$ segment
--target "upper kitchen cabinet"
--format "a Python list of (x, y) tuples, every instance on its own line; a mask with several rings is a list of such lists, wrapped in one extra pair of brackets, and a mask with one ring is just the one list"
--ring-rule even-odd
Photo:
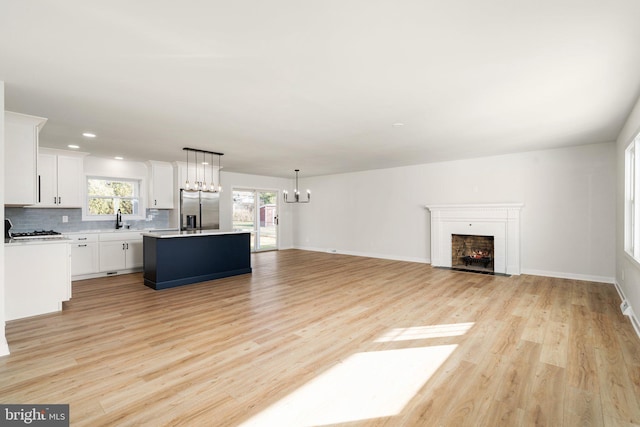
[(42, 148), (39, 153), (38, 160), (38, 178), (39, 182), (38, 197), (38, 206), (43, 207), (68, 207), (79, 208), (83, 206), (82, 195), (82, 187), (84, 182), (83, 175), (83, 158), (87, 153), (78, 153)]
[(5, 205), (34, 205), (37, 201), (37, 168), (38, 146), (38, 134), (48, 119), (5, 111)]
[(148, 208), (163, 209), (174, 209), (174, 187), (173, 168), (170, 163), (155, 161), (148, 161), (147, 163), (149, 170), (149, 180), (148, 197), (149, 199)]

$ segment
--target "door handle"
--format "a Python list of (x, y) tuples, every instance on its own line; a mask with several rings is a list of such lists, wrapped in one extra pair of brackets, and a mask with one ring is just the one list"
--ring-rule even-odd
[(122, 246), (122, 250), (125, 250), (125, 243), (123, 243)]
[(129, 247), (128, 243), (126, 243), (126, 244), (126, 248), (128, 251)]
[(78, 245), (78, 247), (87, 247), (87, 244), (81, 244), (83, 245)]

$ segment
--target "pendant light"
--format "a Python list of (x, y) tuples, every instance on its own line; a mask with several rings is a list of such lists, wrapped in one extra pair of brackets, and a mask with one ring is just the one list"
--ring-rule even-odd
[(202, 191), (208, 192), (208, 186), (206, 180), (206, 165), (208, 164), (206, 160), (206, 153), (202, 156), (204, 157), (203, 160), (202, 164), (203, 166), (203, 176)]
[[(220, 159), (223, 153), (209, 151), (185, 147), (183, 150), (187, 152), (187, 178), (185, 184), (185, 189), (195, 191), (199, 191), (212, 192), (216, 193), (222, 191), (222, 187), (220, 185), (220, 177), (221, 161)], [(195, 179), (192, 185), (189, 181), (189, 153), (194, 152), (194, 157)], [(214, 160), (214, 156), (218, 156), (218, 185), (216, 186), (213, 176)], [(198, 153), (203, 153), (203, 159), (201, 163), (202, 167), (202, 180), (199, 179)], [(207, 184), (206, 177), (206, 166), (210, 164), (210, 173), (211, 179), (210, 184)], [(211, 155), (211, 163), (207, 163), (207, 154)]]
[(215, 189), (213, 175), (213, 167), (214, 169), (213, 160), (213, 153), (211, 153), (211, 157), (210, 170), (211, 173), (210, 178), (211, 178), (210, 185), (208, 189), (208, 191), (213, 192), (215, 192)]
[(288, 200), (288, 193), (285, 189), (283, 192), (284, 201), (287, 203), (309, 203), (311, 198), (310, 190), (308, 188), (307, 191), (307, 200), (300, 200), (300, 194), (298, 184), (298, 177), (299, 169), (295, 169), (295, 175), (296, 173), (295, 182), (296, 180), (294, 191), (294, 200)]
[(197, 151), (193, 154), (195, 154), (195, 162), (194, 162), (196, 178), (195, 185), (196, 183), (196, 190), (201, 190), (201, 181), (198, 180), (198, 153)]
[(218, 177), (217, 181), (218, 185), (217, 188), (217, 192), (222, 192), (221, 179), (221, 156), (224, 154), (218, 153), (218, 166), (217, 173)]
[(186, 177), (185, 188), (186, 190), (190, 190), (189, 173), (189, 151), (186, 151), (187, 163)]

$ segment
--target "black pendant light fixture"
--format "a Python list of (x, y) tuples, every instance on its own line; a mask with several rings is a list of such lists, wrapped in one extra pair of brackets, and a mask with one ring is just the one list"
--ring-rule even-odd
[(307, 188), (307, 200), (300, 200), (300, 193), (298, 183), (298, 177), (299, 169), (295, 169), (295, 176), (296, 174), (295, 181), (296, 181), (293, 196), (293, 200), (288, 200), (288, 193), (285, 189), (283, 192), (283, 195), (285, 203), (309, 203), (311, 198), (310, 190)]
[[(187, 152), (187, 177), (184, 185), (186, 190), (217, 193), (223, 191), (220, 182), (221, 156), (225, 154), (222, 153), (209, 151), (185, 147), (183, 150)], [(189, 182), (189, 153), (194, 153), (195, 161), (194, 160), (195, 177), (195, 181), (192, 183)], [(214, 182), (213, 161), (214, 156), (218, 156), (217, 181), (217, 186)], [(198, 163), (198, 153), (203, 153), (202, 168), (202, 180), (199, 180)], [(207, 175), (206, 166), (209, 165), (210, 171), (211, 182), (207, 185), (206, 178)], [(205, 160), (208, 153), (211, 157), (211, 161), (210, 163)]]

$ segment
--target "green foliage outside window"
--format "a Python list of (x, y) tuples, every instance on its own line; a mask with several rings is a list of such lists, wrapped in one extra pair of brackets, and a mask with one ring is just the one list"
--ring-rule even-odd
[(89, 178), (87, 188), (89, 215), (114, 215), (120, 208), (122, 215), (136, 215), (138, 212), (138, 191), (139, 183), (136, 181), (131, 181), (94, 178)]
[(261, 205), (264, 205), (275, 204), (276, 194), (275, 192), (260, 192)]

